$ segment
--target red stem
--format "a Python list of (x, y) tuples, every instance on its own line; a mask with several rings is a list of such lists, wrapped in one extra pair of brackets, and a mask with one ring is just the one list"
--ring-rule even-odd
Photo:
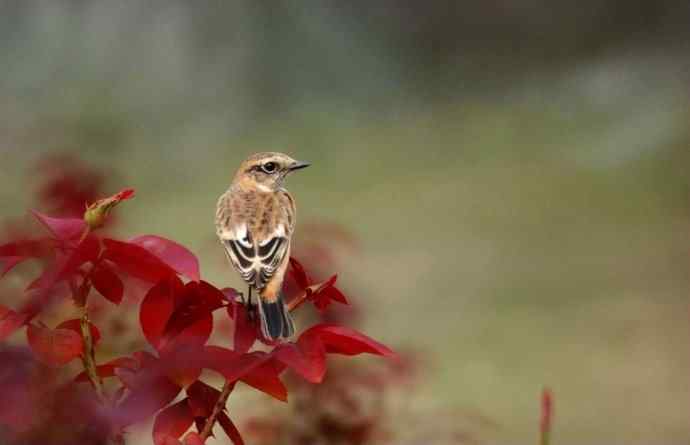
[(227, 380), (226, 380), (221, 393), (217, 401), (200, 434), (203, 443), (211, 434), (218, 417), (225, 407), (230, 394), (235, 384)]

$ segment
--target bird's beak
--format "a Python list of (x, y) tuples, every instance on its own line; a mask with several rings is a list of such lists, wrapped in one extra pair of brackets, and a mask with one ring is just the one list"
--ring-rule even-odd
[(293, 171), (305, 168), (311, 165), (307, 162), (295, 161), (289, 168), (290, 171)]

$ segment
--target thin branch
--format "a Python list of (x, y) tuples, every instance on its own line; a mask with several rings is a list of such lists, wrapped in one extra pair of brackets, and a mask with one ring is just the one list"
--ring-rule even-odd
[[(220, 395), (217, 401), (200, 434), (203, 443), (212, 433), (213, 427), (214, 427), (218, 417), (225, 407), (230, 394), (234, 387), (234, 383), (226, 380), (223, 387)], [(288, 311), (292, 312), (300, 306), (305, 301), (306, 301), (309, 295), (306, 289), (303, 294), (289, 302), (287, 305)]]
[(78, 244), (82, 243), (90, 233), (91, 231), (91, 229), (89, 225), (87, 225), (82, 233), (82, 234), (79, 240)]
[(297, 297), (292, 299), (291, 301), (287, 303), (287, 308), (289, 312), (293, 312), (295, 310), (305, 302), (309, 296), (309, 294), (308, 290), (305, 290), (304, 293)]
[(218, 417), (225, 407), (230, 394), (232, 391), (235, 383), (226, 380), (219, 397), (215, 404), (211, 414), (208, 418), (200, 434), (203, 443), (211, 434)]
[(104, 391), (102, 379), (98, 376), (95, 358), (95, 353), (88, 314), (87, 307), (84, 305), (82, 316), (80, 320), (80, 328), (83, 344), (82, 364), (83, 364), (85, 371), (95, 390), (99, 399), (104, 403), (107, 403), (107, 397)]

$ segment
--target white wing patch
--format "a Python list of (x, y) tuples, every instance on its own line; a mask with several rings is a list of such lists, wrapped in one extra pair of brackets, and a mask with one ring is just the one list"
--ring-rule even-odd
[(266, 239), (259, 243), (260, 246), (265, 246), (271, 242), (272, 242), (274, 238), (284, 238), (285, 236), (285, 230), (283, 225), (279, 225), (275, 231), (270, 235)]
[(249, 240), (247, 227), (246, 224), (239, 224), (235, 229), (233, 238), (239, 242), (243, 247), (248, 248), (252, 248), (252, 244)]
[(226, 253), (231, 262), (246, 282), (256, 289), (260, 290), (264, 288), (283, 260), (288, 249), (289, 240), (285, 235), (285, 228), (281, 225), (269, 237), (257, 243), (253, 239), (245, 224), (237, 226), (231, 236), (224, 236), (231, 234), (226, 232), (221, 235), (221, 240), (224, 245)]

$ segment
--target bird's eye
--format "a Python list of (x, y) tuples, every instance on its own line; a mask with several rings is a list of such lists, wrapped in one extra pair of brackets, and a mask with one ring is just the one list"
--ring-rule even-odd
[(263, 171), (270, 174), (271, 173), (275, 172), (276, 168), (276, 164), (273, 162), (268, 162), (262, 165), (262, 167)]

